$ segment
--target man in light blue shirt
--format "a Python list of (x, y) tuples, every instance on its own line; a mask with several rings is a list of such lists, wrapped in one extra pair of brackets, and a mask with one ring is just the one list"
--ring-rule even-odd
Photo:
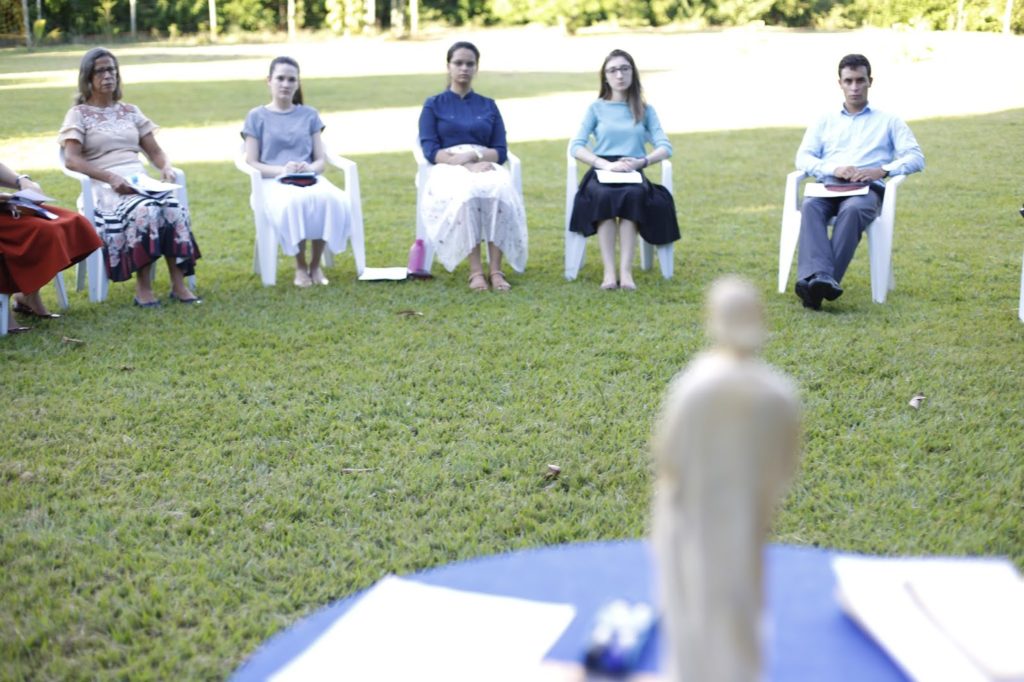
[[(883, 179), (891, 175), (908, 174), (924, 170), (924, 157), (910, 128), (900, 118), (875, 109), (868, 105), (868, 92), (872, 82), (870, 62), (861, 54), (844, 56), (838, 65), (839, 83), (844, 95), (844, 105), (840, 110), (827, 113), (806, 131), (796, 156), (796, 167), (824, 183), (868, 185), (867, 194), (847, 197), (805, 198), (802, 204), (796, 291), (804, 306), (815, 310), (820, 309), (822, 299), (835, 300), (844, 292), (839, 284), (853, 256), (863, 232), (877, 216), (885, 189)], [(835, 222), (830, 239), (827, 225), (833, 217)]]

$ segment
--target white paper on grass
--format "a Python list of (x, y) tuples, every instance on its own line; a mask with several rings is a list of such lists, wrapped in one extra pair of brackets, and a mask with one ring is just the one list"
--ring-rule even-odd
[(836, 191), (828, 189), (824, 183), (806, 183), (804, 186), (804, 197), (844, 197), (866, 195), (869, 190), (869, 186), (865, 185), (861, 187), (850, 190), (842, 191)]
[(909, 587), (915, 581), (927, 581), (931, 584), (941, 583), (946, 591), (957, 590), (961, 586), (996, 580), (1014, 568), (1008, 562), (1000, 560), (906, 559), (886, 559), (855, 557), (838, 557), (832, 561), (837, 583), (837, 598), (844, 609), (893, 659), (916, 682), (991, 682), (995, 679), (978, 667), (920, 605), (919, 601)]
[(520, 682), (533, 679), (543, 657), (573, 619), (576, 610), (572, 605), (540, 602), (482, 594), (432, 586), (390, 576), (380, 581), (308, 648), (270, 679), (276, 682), (314, 682), (319, 680), (371, 682)]
[(365, 267), (358, 279), (361, 281), (401, 281), (408, 278), (408, 271), (406, 267), (380, 267), (376, 268), (370, 267)]
[(620, 172), (597, 169), (596, 175), (599, 182), (603, 184), (637, 184), (642, 182), (642, 175), (637, 171), (632, 171)]

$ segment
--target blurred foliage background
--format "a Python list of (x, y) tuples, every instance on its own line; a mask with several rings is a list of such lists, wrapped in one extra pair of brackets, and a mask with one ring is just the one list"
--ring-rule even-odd
[(27, 30), (33, 44), (76, 42), (97, 38), (166, 38), (288, 31), (324, 31), (336, 34), (387, 31), (400, 35), (415, 34), (423, 25), (520, 25), (532, 23), (562, 26), (569, 34), (585, 27), (604, 24), (623, 27), (660, 27), (673, 25), (693, 29), (759, 24), (789, 28), (838, 29), (904, 26), (917, 29), (985, 31), (1024, 33), (1024, 0), (134, 0), (0, 0), (0, 38), (11, 44), (24, 44)]

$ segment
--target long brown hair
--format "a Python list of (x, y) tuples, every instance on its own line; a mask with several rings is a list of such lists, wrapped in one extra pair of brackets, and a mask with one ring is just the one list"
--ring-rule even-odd
[(116, 70), (115, 75), (117, 83), (113, 96), (115, 102), (122, 98), (122, 88), (118, 60), (109, 50), (103, 47), (97, 47), (88, 51), (81, 59), (78, 82), (78, 94), (75, 100), (75, 104), (85, 104), (93, 93), (92, 82), (91, 82), (96, 61), (101, 58), (108, 57), (112, 60)]
[[(296, 60), (287, 56), (278, 56), (271, 62), (268, 74), (268, 79), (272, 78), (275, 67), (279, 64), (286, 64), (294, 67), (299, 75), (300, 69)], [(300, 76), (298, 86), (293, 94), (292, 103), (295, 105), (301, 105), (304, 103), (301, 85), (301, 78)]]
[(630, 54), (622, 50), (616, 49), (610, 52), (603, 62), (599, 72), (600, 89), (599, 94), (599, 99), (612, 100), (612, 91), (605, 73), (605, 69), (609, 61), (614, 58), (619, 57), (626, 59), (632, 69), (632, 80), (626, 94), (626, 100), (634, 117), (635, 123), (640, 123), (644, 118), (646, 106), (639, 74), (634, 61)]

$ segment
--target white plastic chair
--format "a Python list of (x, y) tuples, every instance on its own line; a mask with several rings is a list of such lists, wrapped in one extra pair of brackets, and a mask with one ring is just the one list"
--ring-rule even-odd
[[(8, 320), (10, 304), (10, 297), (8, 294), (0, 293), (0, 336), (8, 335)], [(58, 272), (53, 280), (57, 295), (58, 303), (61, 309), (66, 310), (70, 307), (63, 278), (62, 272)], [(3, 261), (0, 257), (0, 267), (3, 267)]]
[[(1024, 263), (1022, 263), (1022, 269), (1021, 288), (1019, 308), (1018, 315), (1020, 320), (1024, 323)], [(1021, 206), (1020, 212), (1022, 217), (1024, 217), (1024, 205)]]
[[(78, 265), (77, 285), (76, 290), (81, 291), (88, 286), (89, 301), (100, 302), (106, 300), (109, 289), (109, 281), (106, 271), (102, 248), (95, 251)], [(94, 180), (85, 174), (70, 170), (66, 167), (64, 150), (62, 146), (59, 150), (59, 161), (63, 174), (80, 182), (81, 192), (77, 200), (78, 210), (96, 227), (97, 223), (93, 187)], [(181, 186), (174, 194), (182, 207), (188, 209), (189, 205), (185, 173), (177, 167), (171, 167), (175, 174), (175, 183)], [(187, 277), (189, 287), (194, 291), (196, 287), (195, 275)], [(155, 278), (157, 267), (152, 267), (150, 271), (151, 278)]]
[[(868, 239), (872, 300), (876, 303), (884, 303), (888, 292), (896, 287), (892, 266), (892, 248), (898, 187), (906, 180), (906, 175), (895, 175), (887, 182), (881, 209), (878, 215), (865, 231)], [(800, 182), (808, 175), (798, 170), (788, 173), (783, 205), (780, 240), (778, 284), (778, 293), (785, 293), (799, 237), (801, 217), (799, 191)]]
[[(425, 189), (430, 169), (432, 165), (424, 156), (418, 137), (412, 145), (413, 154), (417, 164), (417, 172), (415, 178), (416, 196), (416, 238), (422, 240), (424, 245), (424, 258), (423, 271), (430, 273), (434, 254), (434, 250), (427, 235), (421, 212), (422, 194)], [(523, 196), (521, 172), (521, 160), (510, 150), (507, 154), (507, 165), (513, 181), (514, 188), (523, 201)]]
[[(276, 281), (278, 240), (275, 230), (268, 222), (264, 208), (263, 179), (260, 171), (247, 163), (243, 144), (242, 153), (235, 160), (235, 167), (249, 177), (251, 186), (250, 205), (253, 211), (256, 232), (254, 245), (253, 272), (260, 275), (264, 286), (273, 286)], [(365, 251), (364, 224), (361, 206), (361, 195), (357, 164), (350, 159), (325, 151), (326, 162), (342, 171), (344, 178), (344, 189), (348, 197), (351, 222), (349, 245), (353, 253), (357, 274), (361, 275), (365, 267)], [(323, 258), (325, 265), (329, 267), (333, 265), (333, 254), (325, 248)]]
[[(571, 154), (571, 141), (566, 152), (567, 164), (565, 214), (565, 279), (569, 281), (575, 280), (584, 262), (585, 257), (586, 237), (570, 230), (571, 217), (579, 182), (576, 158)], [(672, 279), (674, 272), (674, 243), (656, 246), (648, 243), (640, 237), (641, 269), (646, 271), (651, 269), (653, 262), (653, 254), (656, 247), (661, 271), (664, 279)], [(673, 175), (671, 161), (667, 159), (661, 161), (661, 183), (672, 195), (673, 191)]]
[(1020, 297), (1019, 310), (1018, 314), (1021, 321), (1024, 322), (1024, 263), (1022, 263), (1022, 267), (1021, 290)]

